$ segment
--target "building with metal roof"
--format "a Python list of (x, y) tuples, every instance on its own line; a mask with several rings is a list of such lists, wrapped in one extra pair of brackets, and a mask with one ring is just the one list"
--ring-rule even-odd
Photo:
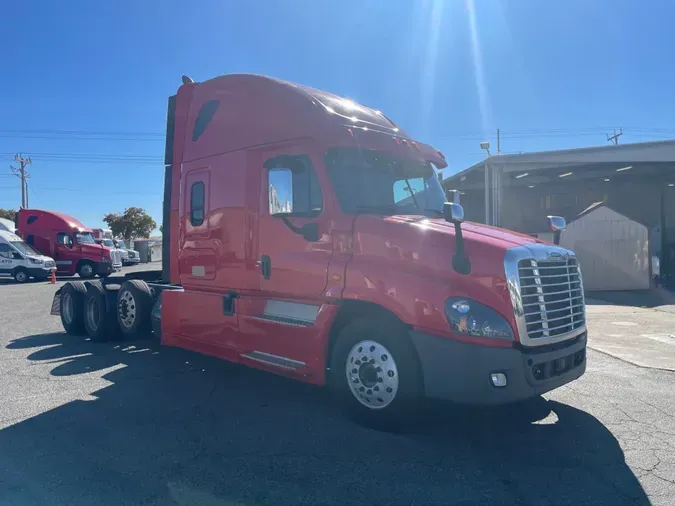
[(546, 215), (562, 215), (570, 222), (591, 205), (602, 201), (618, 212), (647, 227), (650, 232), (650, 251), (661, 257), (661, 271), (675, 274), (675, 140), (615, 145), (564, 150), (490, 156), (482, 161), (443, 180), (444, 189), (458, 192), (467, 219), (548, 238)]

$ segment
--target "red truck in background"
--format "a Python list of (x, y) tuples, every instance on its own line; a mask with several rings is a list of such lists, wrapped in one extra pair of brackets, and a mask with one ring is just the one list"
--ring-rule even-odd
[(28, 244), (43, 254), (50, 256), (56, 260), (57, 274), (71, 276), (76, 274), (85, 279), (93, 278), (97, 275), (104, 277), (121, 270), (122, 264), (118, 254), (108, 248), (96, 244), (91, 230), (73, 217), (57, 212), (33, 209), (20, 209), (17, 215), (17, 234)]
[[(134, 273), (97, 282), (69, 282), (57, 291), (52, 307), (69, 333), (86, 333), (94, 340), (138, 335), (151, 328), (153, 337), (163, 344), (182, 347), (318, 385), (328, 385), (347, 412), (370, 424), (398, 423), (424, 396), (478, 404), (510, 403), (534, 397), (581, 377), (586, 367), (586, 322), (582, 279), (575, 253), (521, 234), (464, 221), (461, 205), (447, 202), (434, 169), (448, 166), (442, 153), (410, 137), (382, 112), (325, 92), (261, 76), (225, 75), (198, 84), (185, 77), (176, 95), (169, 98), (167, 122), (162, 271)], [(550, 216), (553, 230), (564, 229), (564, 220)]]

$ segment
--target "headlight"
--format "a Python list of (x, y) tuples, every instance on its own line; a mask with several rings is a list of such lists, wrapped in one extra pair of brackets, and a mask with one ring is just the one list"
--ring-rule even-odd
[(514, 335), (512, 329), (506, 320), (494, 310), (474, 300), (465, 298), (454, 297), (446, 300), (445, 305), (445, 313), (453, 331), (459, 334), (476, 337), (496, 338), (501, 339), (514, 340)]
[(102, 256), (101, 259), (101, 261), (105, 263), (109, 263), (111, 261), (110, 258), (106, 257), (107, 256)]
[(30, 262), (34, 264), (42, 264), (45, 262), (41, 259), (29, 258)]

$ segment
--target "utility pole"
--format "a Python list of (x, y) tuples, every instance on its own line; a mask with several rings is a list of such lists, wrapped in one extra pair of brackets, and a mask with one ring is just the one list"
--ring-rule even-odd
[(31, 158), (23, 158), (20, 154), (16, 154), (14, 159), (19, 165), (19, 167), (9, 166), (14, 175), (20, 179), (21, 183), (21, 208), (27, 208), (28, 189), (27, 180), (31, 175), (26, 171), (26, 167), (32, 163)]
[(498, 127), (497, 132), (497, 155), (500, 155), (501, 153), (500, 140), (500, 130)]
[(610, 136), (607, 133), (607, 140), (608, 142), (612, 142), (615, 146), (619, 144), (619, 137), (624, 134), (623, 133), (622, 128), (620, 128), (620, 132), (618, 134), (614, 128), (614, 135)]

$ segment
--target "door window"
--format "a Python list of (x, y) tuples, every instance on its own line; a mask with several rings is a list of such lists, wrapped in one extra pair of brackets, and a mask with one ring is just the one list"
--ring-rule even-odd
[(204, 220), (204, 216), (205, 186), (203, 182), (199, 181), (192, 184), (190, 195), (190, 221), (193, 226), (199, 226), (203, 224)]
[(72, 238), (66, 233), (61, 232), (57, 234), (57, 244), (62, 245), (69, 247), (72, 247), (73, 241), (72, 243)]
[(308, 156), (280, 156), (268, 161), (265, 166), (268, 170), (268, 210), (271, 215), (280, 214), (311, 217), (319, 216), (323, 209), (323, 202), (321, 188), (310, 160)]
[(14, 251), (10, 246), (4, 243), (0, 243), (0, 258), (7, 259), (13, 259), (13, 255)]

